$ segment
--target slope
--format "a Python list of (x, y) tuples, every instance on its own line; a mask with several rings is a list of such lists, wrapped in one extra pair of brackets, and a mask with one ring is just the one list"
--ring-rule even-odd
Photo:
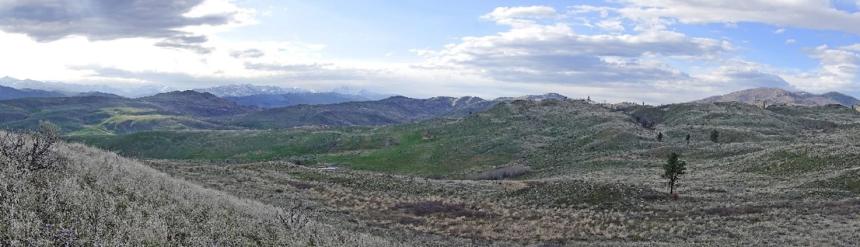
[[(113, 154), (76, 144), (59, 144), (48, 154), (56, 157), (57, 162), (45, 169), (31, 170), (14, 155), (0, 155), (3, 167), (0, 171), (0, 216), (5, 220), (0, 226), (0, 245), (153, 245), (190, 246), (214, 245), (315, 246), (389, 246), (394, 244), (380, 238), (357, 232), (350, 232), (312, 220), (310, 210), (297, 208), (288, 211), (254, 201), (242, 199), (173, 178), (139, 163)], [(9, 141), (22, 136), (0, 134), (4, 135), (0, 142), (5, 149)]]

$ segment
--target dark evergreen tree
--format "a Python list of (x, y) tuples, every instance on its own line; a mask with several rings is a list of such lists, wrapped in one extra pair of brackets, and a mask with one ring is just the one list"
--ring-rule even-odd
[(715, 143), (718, 143), (719, 139), (719, 132), (716, 130), (712, 130), (710, 134), (710, 140)]
[(670, 190), (670, 194), (674, 194), (674, 188), (679, 177), (681, 175), (685, 174), (686, 170), (686, 162), (680, 159), (680, 155), (674, 152), (670, 154), (668, 159), (666, 163), (663, 167), (664, 169), (664, 174), (661, 176), (667, 180)]

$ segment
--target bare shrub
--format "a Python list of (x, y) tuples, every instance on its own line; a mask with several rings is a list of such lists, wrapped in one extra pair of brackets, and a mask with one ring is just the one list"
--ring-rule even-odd
[(47, 122), (42, 122), (38, 130), (20, 134), (5, 132), (0, 137), (0, 154), (14, 162), (18, 170), (33, 171), (51, 168), (57, 164), (58, 157), (53, 150), (54, 145), (60, 140), (58, 128), (54, 125)]
[(513, 166), (503, 167), (487, 171), (474, 175), (472, 179), (477, 180), (502, 180), (502, 179), (518, 177), (527, 174), (530, 170), (529, 166), (519, 165), (515, 165)]

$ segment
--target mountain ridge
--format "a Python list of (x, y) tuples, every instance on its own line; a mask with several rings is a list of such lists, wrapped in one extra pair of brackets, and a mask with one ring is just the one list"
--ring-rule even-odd
[(820, 106), (833, 104), (837, 104), (850, 107), (859, 104), (860, 100), (850, 96), (837, 92), (830, 92), (822, 94), (816, 94), (805, 92), (792, 92), (784, 89), (776, 88), (752, 88), (733, 92), (727, 94), (708, 97), (700, 100), (693, 101), (693, 103), (737, 102), (758, 105), (789, 105), (812, 106)]

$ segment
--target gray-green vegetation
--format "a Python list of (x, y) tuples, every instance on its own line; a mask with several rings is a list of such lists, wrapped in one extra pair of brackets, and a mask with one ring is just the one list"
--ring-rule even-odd
[[(62, 243), (44, 223), (77, 230), (77, 244), (116, 243), (167, 245), (301, 245), (473, 245), (477, 246), (608, 245), (852, 245), (860, 241), (860, 192), (857, 160), (860, 153), (860, 113), (846, 107), (773, 105), (764, 107), (739, 103), (689, 103), (658, 106), (630, 105), (603, 105), (581, 100), (502, 100), (487, 110), (396, 125), (372, 126), (308, 126), (279, 129), (145, 131), (119, 135), (66, 135), (68, 141), (81, 142), (141, 160), (135, 161), (77, 144), (63, 144), (53, 147), (60, 165), (27, 174), (52, 174), (48, 182), (4, 174), (27, 192), (15, 194), (26, 207), (3, 206), (26, 228), (3, 228), (11, 242), (26, 246), (34, 238), (46, 244)], [(285, 228), (278, 215), (300, 215), (317, 228)], [(111, 220), (76, 219), (70, 212), (98, 212)], [(184, 238), (149, 238), (173, 231), (185, 233)], [(32, 192), (47, 188), (63, 188), (58, 192)], [(37, 204), (35, 198), (53, 198), (46, 204)], [(679, 196), (674, 201), (666, 197), (666, 190)], [(79, 193), (90, 197), (65, 198)], [(151, 227), (142, 222), (163, 222)]]

